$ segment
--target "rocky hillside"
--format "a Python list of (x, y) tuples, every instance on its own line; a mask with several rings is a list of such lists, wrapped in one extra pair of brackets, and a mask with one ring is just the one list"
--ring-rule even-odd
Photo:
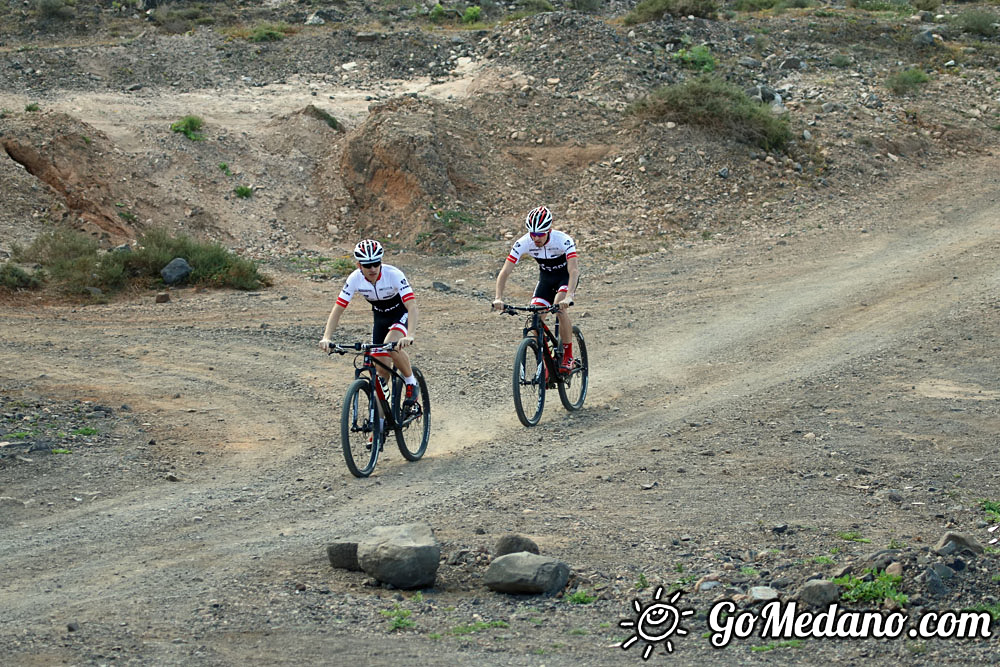
[[(847, 206), (851, 195), (996, 142), (997, 38), (971, 19), (991, 16), (989, 6), (962, 4), (921, 13), (906, 5), (820, 6), (749, 14), (722, 6), (716, 18), (672, 17), (626, 26), (630, 4), (567, 4), (533, 14), (519, 7), (484, 6), (480, 21), (469, 26), (448, 12), (436, 22), (426, 7), (349, 2), (320, 10), (297, 3), (230, 6), (181, 3), (127, 7), (41, 0), (31, 7), (4, 5), (0, 66), (0, 141), (9, 160), (0, 160), (0, 184), (11, 202), (0, 213), (0, 253), (32, 237), (44, 222), (68, 222), (116, 244), (155, 224), (215, 238), (259, 259), (348, 245), (359, 235), (376, 235), (405, 248), (434, 252), (469, 250), (512, 235), (524, 210), (544, 201), (588, 249), (617, 253), (761, 233), (770, 238), (810, 226), (809, 212), (823, 206)], [(682, 113), (659, 117), (637, 115), (631, 105), (661, 87), (680, 85), (707, 72), (767, 102), (775, 115), (787, 118), (792, 140), (779, 151), (741, 143), (724, 127), (706, 127)], [(171, 131), (171, 124), (190, 113), (206, 120), (200, 142)], [(226, 107), (227, 91), (247, 91), (269, 102), (254, 109)], [(232, 195), (239, 184), (254, 191), (251, 198)]]

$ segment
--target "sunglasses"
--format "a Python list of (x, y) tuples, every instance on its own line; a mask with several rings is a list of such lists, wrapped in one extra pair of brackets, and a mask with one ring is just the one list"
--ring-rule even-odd
[(529, 235), (533, 238), (541, 238), (545, 237), (548, 233), (549, 232), (529, 232)]
[(371, 269), (377, 268), (381, 266), (381, 261), (377, 262), (364, 264), (360, 264), (362, 268)]

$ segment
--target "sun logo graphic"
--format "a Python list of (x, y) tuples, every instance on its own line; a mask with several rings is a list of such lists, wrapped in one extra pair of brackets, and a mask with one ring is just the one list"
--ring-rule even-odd
[(646, 644), (642, 656), (643, 660), (648, 660), (658, 642), (663, 642), (666, 652), (671, 654), (675, 648), (670, 638), (674, 635), (682, 636), (688, 634), (687, 630), (680, 625), (682, 618), (696, 613), (693, 609), (678, 610), (674, 605), (683, 593), (679, 590), (673, 593), (665, 603), (661, 601), (664, 591), (662, 585), (655, 590), (652, 602), (644, 608), (638, 599), (632, 601), (637, 616), (636, 620), (623, 620), (619, 622), (620, 627), (634, 629), (635, 634), (620, 644), (624, 651), (640, 640), (644, 640)]

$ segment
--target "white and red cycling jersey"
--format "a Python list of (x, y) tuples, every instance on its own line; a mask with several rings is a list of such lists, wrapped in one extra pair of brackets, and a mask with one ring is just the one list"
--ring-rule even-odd
[(415, 298), (412, 288), (401, 270), (391, 265), (382, 264), (380, 273), (374, 285), (364, 277), (360, 269), (355, 269), (348, 277), (337, 299), (336, 303), (346, 309), (355, 293), (360, 294), (370, 303), (374, 312), (382, 314), (391, 313), (397, 310), (405, 313), (404, 303)]
[(517, 264), (522, 255), (527, 253), (537, 261), (540, 271), (547, 272), (567, 271), (567, 259), (577, 257), (575, 242), (568, 234), (552, 229), (545, 244), (541, 246), (536, 245), (529, 234), (524, 235), (516, 241), (506, 259), (513, 264)]

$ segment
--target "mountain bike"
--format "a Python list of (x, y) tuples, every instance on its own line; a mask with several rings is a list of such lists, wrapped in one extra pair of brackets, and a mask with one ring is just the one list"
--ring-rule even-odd
[[(367, 477), (373, 472), (388, 431), (394, 431), (397, 445), (402, 455), (409, 461), (418, 461), (426, 451), (430, 434), (431, 410), (428, 389), (422, 372), (414, 366), (412, 370), (419, 387), (419, 400), (411, 406), (404, 406), (404, 380), (398, 370), (376, 358), (374, 353), (391, 351), (397, 346), (395, 342), (374, 344), (357, 342), (344, 344), (332, 343), (328, 353), (355, 354), (355, 379), (347, 390), (341, 412), (341, 442), (348, 469), (355, 477)], [(391, 372), (391, 401), (388, 389), (377, 376), (376, 365)]]
[(516, 306), (504, 305), (503, 312), (509, 315), (515, 315), (519, 312), (530, 312), (524, 325), (523, 336), (516, 353), (512, 380), (514, 404), (517, 415), (522, 424), (529, 427), (537, 424), (543, 411), (546, 389), (557, 388), (563, 406), (571, 412), (582, 408), (587, 392), (589, 373), (587, 350), (584, 338), (578, 326), (574, 325), (572, 331), (574, 361), (572, 369), (565, 373), (558, 370), (564, 355), (557, 317), (553, 329), (549, 328), (544, 319), (544, 314), (557, 312), (560, 308), (557, 304), (552, 306)]

